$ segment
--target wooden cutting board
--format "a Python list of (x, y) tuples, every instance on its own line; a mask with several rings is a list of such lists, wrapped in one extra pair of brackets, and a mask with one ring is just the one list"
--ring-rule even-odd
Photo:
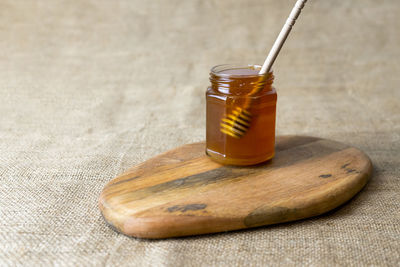
[(263, 164), (249, 167), (224, 166), (210, 160), (205, 154), (205, 143), (198, 143), (185, 145), (157, 156), (132, 168), (107, 184), (100, 195), (99, 206), (106, 221), (118, 231), (130, 236), (145, 238), (162, 238), (220, 232), (279, 223), (301, 219), (321, 214), (341, 205), (352, 197), (365, 185), (372, 170), (371, 160), (364, 153), (353, 147), (340, 143), (320, 138), (296, 136), (283, 136), (276, 139), (276, 158)]

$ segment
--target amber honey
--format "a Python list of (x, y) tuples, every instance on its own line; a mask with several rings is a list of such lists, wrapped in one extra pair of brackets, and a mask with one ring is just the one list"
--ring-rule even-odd
[[(276, 107), (277, 94), (272, 84), (274, 75), (270, 72), (267, 78), (258, 74), (260, 67), (255, 66), (220, 65), (212, 68), (210, 75), (211, 86), (207, 89), (206, 96), (206, 153), (214, 160), (223, 164), (236, 165), (251, 165), (263, 162), (270, 159), (274, 156)], [(232, 113), (237, 107), (245, 109), (251, 114), (251, 118), (248, 129), (240, 138), (231, 136), (221, 131), (221, 123), (222, 119)]]

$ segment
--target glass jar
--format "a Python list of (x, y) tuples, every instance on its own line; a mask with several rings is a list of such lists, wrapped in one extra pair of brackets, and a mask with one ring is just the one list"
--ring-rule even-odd
[(271, 71), (267, 77), (257, 74), (262, 66), (254, 65), (219, 65), (212, 68), (210, 74), (211, 86), (207, 88), (206, 97), (206, 154), (219, 163), (233, 165), (251, 165), (261, 163), (274, 157), (275, 135), (275, 124), (277, 95), (275, 89), (272, 85), (274, 77)]

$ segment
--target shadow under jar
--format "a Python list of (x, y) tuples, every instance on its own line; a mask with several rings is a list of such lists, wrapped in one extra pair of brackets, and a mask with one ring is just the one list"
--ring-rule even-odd
[[(275, 126), (277, 94), (275, 89), (272, 85), (274, 77), (271, 71), (267, 77), (258, 74), (261, 67), (256, 65), (219, 65), (212, 68), (210, 74), (211, 86), (207, 88), (206, 97), (206, 154), (219, 163), (231, 165), (252, 165), (260, 163), (270, 159), (274, 157), (275, 135)], [(238, 110), (244, 110), (249, 115), (248, 126), (241, 127), (240, 121), (234, 119)], [(226, 124), (223, 119), (237, 122), (242, 129), (236, 129), (234, 128), (230, 131), (226, 131)], [(238, 131), (242, 134), (236, 134), (232, 131)], [(221, 125), (225, 123), (225, 128)]]

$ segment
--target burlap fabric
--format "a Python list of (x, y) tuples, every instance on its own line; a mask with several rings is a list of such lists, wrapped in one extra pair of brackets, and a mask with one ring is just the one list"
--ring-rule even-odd
[(208, 84), (208, 71), (212, 65), (231, 62), (262, 63), (295, 1), (122, 1), (24, 1), (2, 0), (0, 7), (0, 265), (141, 266), (262, 266), (270, 265), (353, 266), (398, 266), (400, 259), (400, 63), (400, 2), (393, 0), (309, 1), (274, 67), (278, 97), (277, 134), (309, 135), (333, 139), (359, 147), (371, 157), (375, 169), (371, 181), (351, 202), (334, 211), (319, 217), (286, 224), (229, 233), (156, 241), (140, 240), (117, 234), (105, 224), (97, 207), (97, 198), (105, 183), (131, 166), (168, 149), (205, 139), (205, 90)]

